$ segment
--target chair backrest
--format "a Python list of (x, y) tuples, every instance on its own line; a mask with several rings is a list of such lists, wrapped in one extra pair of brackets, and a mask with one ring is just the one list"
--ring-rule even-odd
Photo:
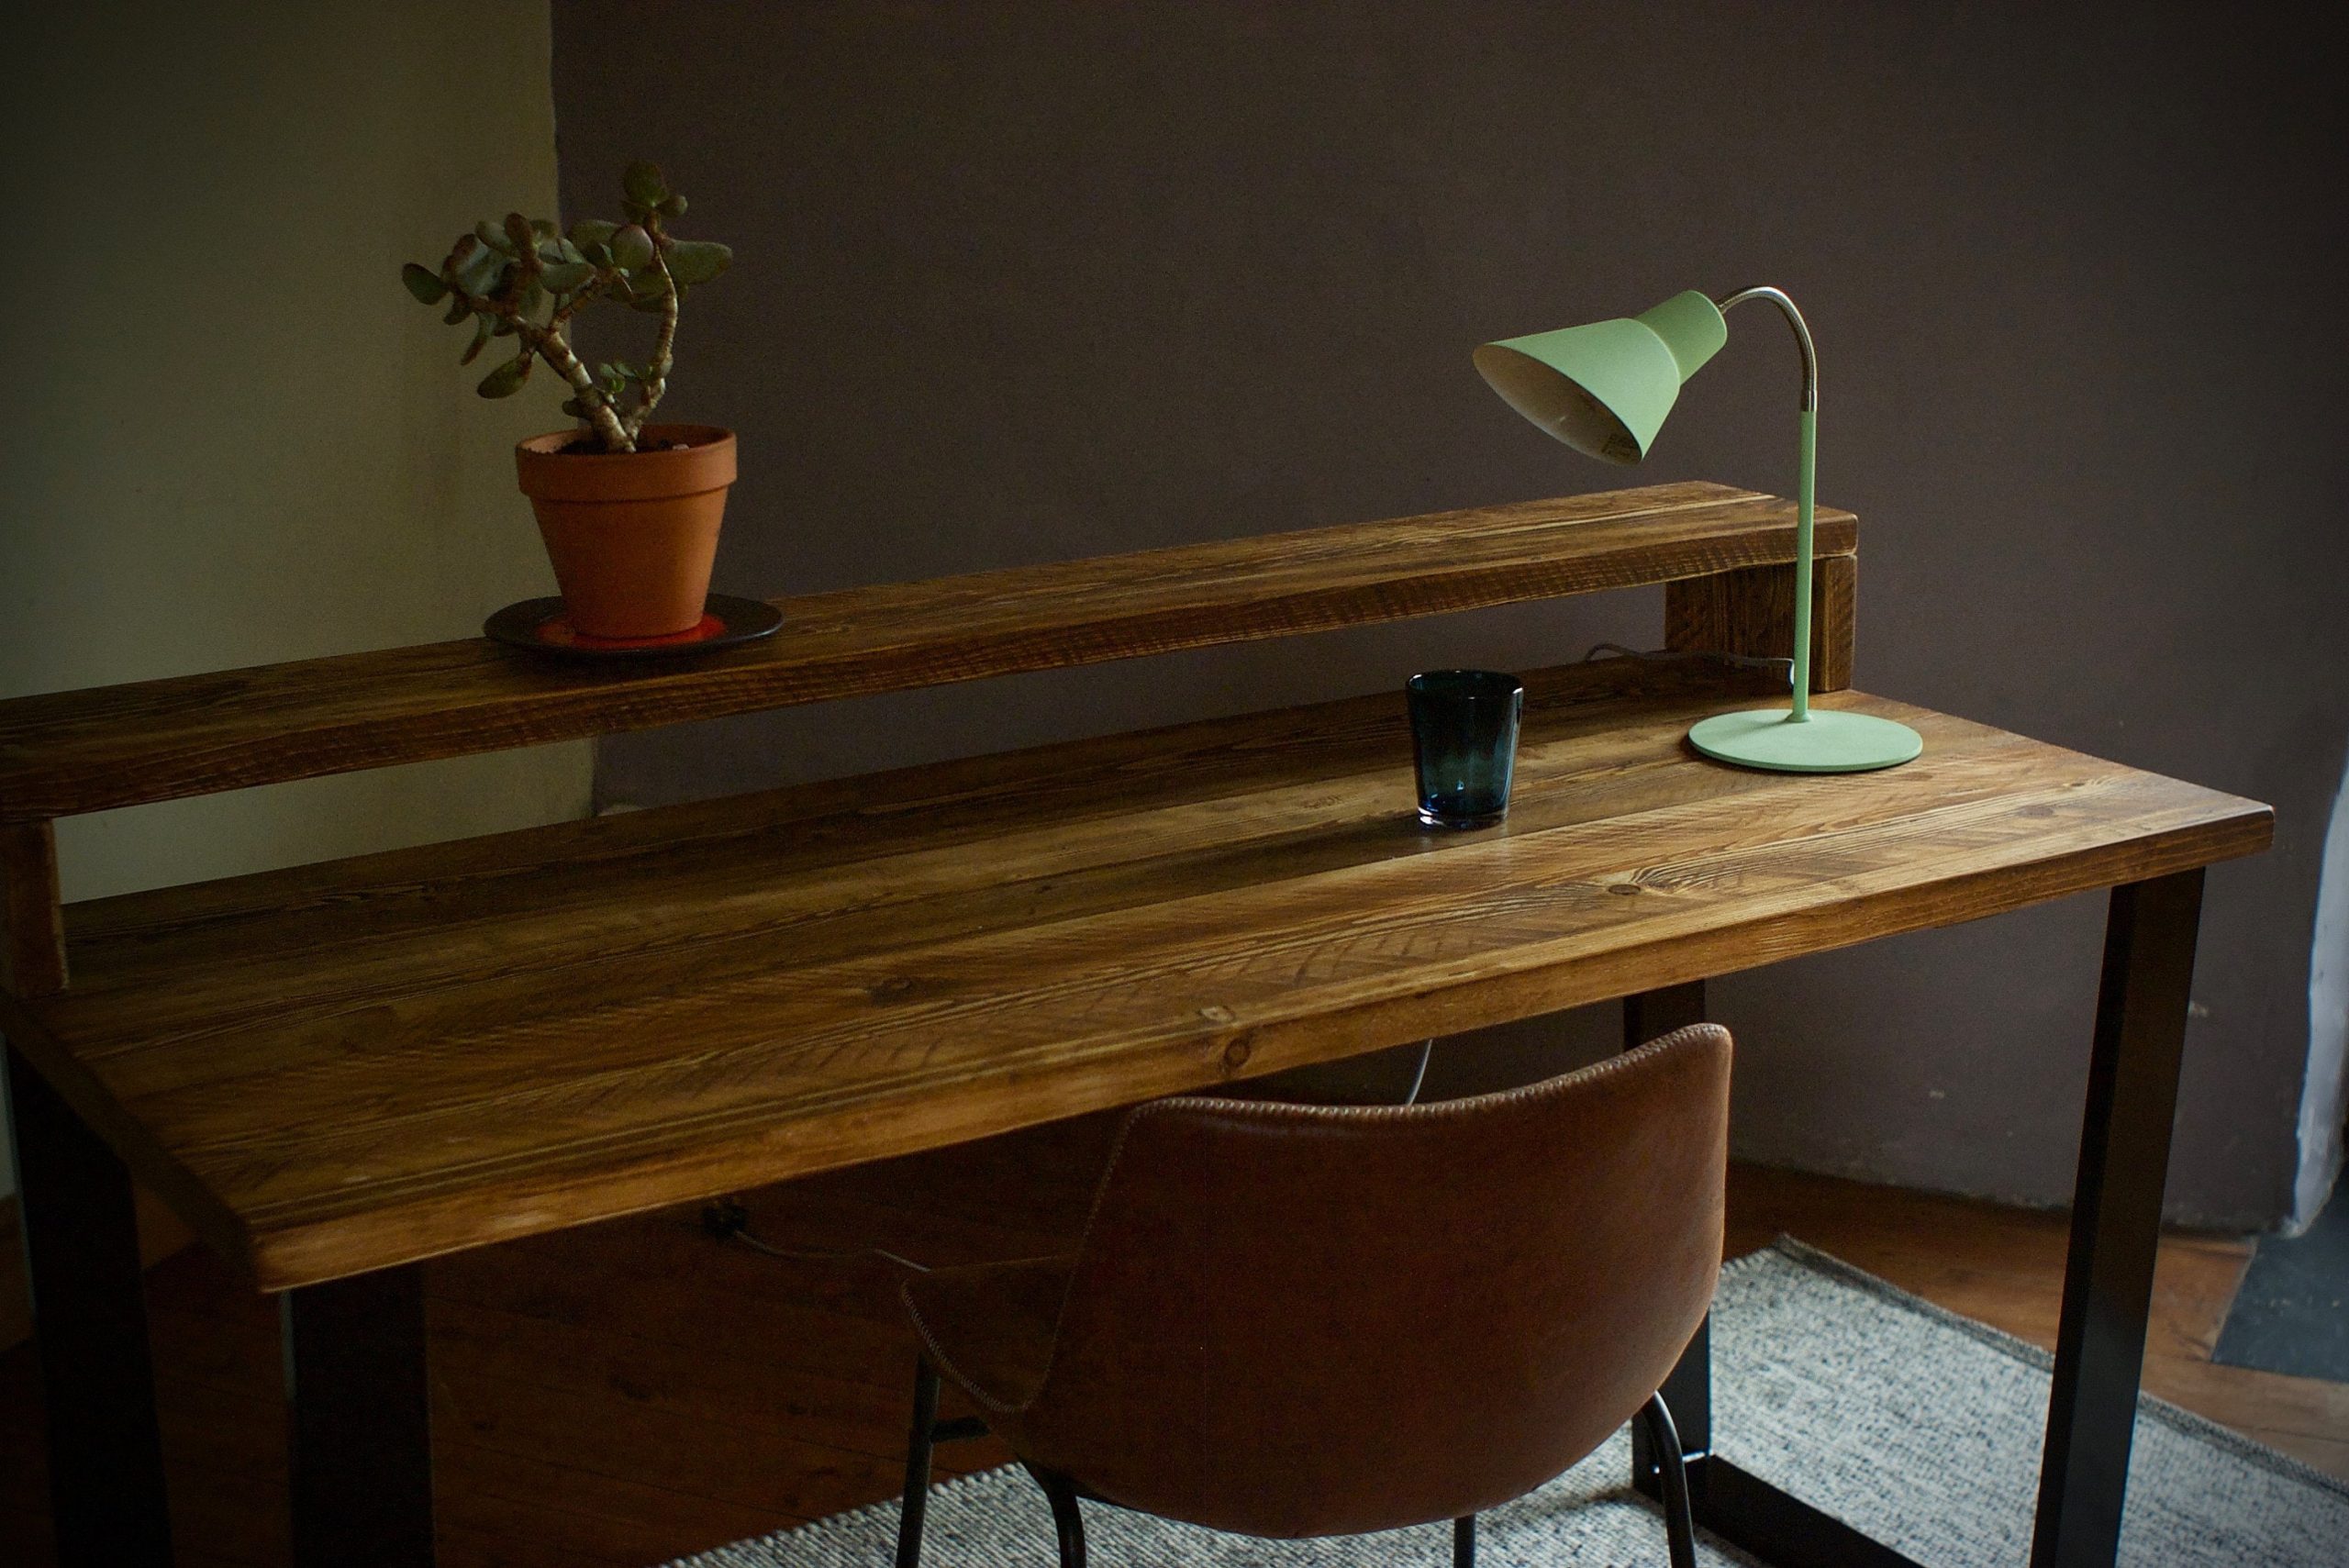
[(1177, 1097), (1131, 1112), (1096, 1198), (1042, 1384), (1019, 1418), (1029, 1451), (1109, 1500), (1181, 1520), (1264, 1536), (1308, 1536), (1394, 1528), (1481, 1511), (1543, 1484), (1601, 1444), (1661, 1384), (1709, 1307), (1720, 1260), (1731, 1039), (1719, 1026), (1698, 1025), (1582, 1071), (1517, 1091), (1418, 1106), (1365, 1110)]

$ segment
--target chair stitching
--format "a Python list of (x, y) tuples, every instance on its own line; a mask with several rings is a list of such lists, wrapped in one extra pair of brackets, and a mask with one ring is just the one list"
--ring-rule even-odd
[[(1436, 1123), (1484, 1109), (1534, 1102), (1627, 1070), (1693, 1038), (1729, 1031), (1715, 1022), (1698, 1022), (1673, 1031), (1642, 1046), (1542, 1083), (1461, 1100), (1405, 1106), (1318, 1106), (1274, 1104), (1212, 1096), (1170, 1096), (1131, 1108), (1123, 1118), (1094, 1194), (1085, 1222), (1076, 1244), (1070, 1278), (1054, 1318), (1043, 1369), (1029, 1399), (1018, 1407), (987, 1398), (968, 1378), (957, 1373), (956, 1382), (981, 1405), (1007, 1414), (1020, 1415), (1032, 1408), (1049, 1387), (1057, 1363), (1068, 1303), (1084, 1266), (1106, 1196), (1121, 1162), (1133, 1127), (1147, 1116), (1182, 1112), (1245, 1124), (1296, 1123), (1349, 1126), (1415, 1121)], [(952, 1366), (910, 1296), (911, 1280), (900, 1284), (900, 1297), (925, 1344), (942, 1367)]]
[(1173, 1095), (1135, 1107), (1130, 1117), (1186, 1111), (1245, 1123), (1300, 1122), (1343, 1126), (1416, 1121), (1439, 1122), (1491, 1108), (1537, 1102), (1623, 1071), (1690, 1040), (1715, 1030), (1726, 1036), (1728, 1031), (1718, 1023), (1701, 1022), (1677, 1029), (1639, 1047), (1541, 1083), (1457, 1100), (1390, 1106), (1328, 1106), (1246, 1100), (1203, 1095)]

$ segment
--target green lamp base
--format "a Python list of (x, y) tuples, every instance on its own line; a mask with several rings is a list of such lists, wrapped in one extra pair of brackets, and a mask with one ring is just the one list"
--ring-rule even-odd
[(1804, 721), (1793, 722), (1788, 710), (1756, 710), (1714, 716), (1695, 725), (1688, 733), (1689, 741), (1705, 756), (1741, 766), (1769, 771), (1827, 773), (1863, 772), (1890, 767), (1911, 761), (1922, 752), (1921, 737), (1907, 725), (1869, 715), (1813, 707)]

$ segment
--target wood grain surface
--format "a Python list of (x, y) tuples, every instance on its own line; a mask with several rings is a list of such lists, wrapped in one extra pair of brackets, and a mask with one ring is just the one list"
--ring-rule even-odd
[(2266, 807), (1854, 692), (1820, 700), (1902, 718), (1925, 736), (1921, 760), (1882, 773), (1818, 778), (1745, 773), (1696, 759), (1681, 740), (1691, 720), (1752, 700), (1693, 661), (1606, 662), (1532, 674), (1515, 807), (1505, 828), (1467, 834), (1424, 831), (1409, 816), (1410, 749), (1399, 696), (1381, 695), (408, 851), (68, 907), (72, 990), (0, 1006), (10, 1037), (199, 1232), (276, 1289), (1756, 965), (2256, 851), (2271, 831)]
[[(0, 701), (0, 823), (31, 821), (306, 777), (633, 730), (810, 702), (1680, 579), (1792, 559), (1792, 504), (1710, 484), (1688, 483), (1230, 540), (778, 600), (786, 623), (773, 639), (706, 657), (613, 668), (540, 659), (477, 639)], [(1850, 513), (1820, 511), (1817, 547), (1824, 557), (1854, 552), (1857, 528)]]
[(62, 989), (68, 981), (60, 906), (60, 873), (53, 826), (45, 822), (0, 823), (0, 987), (21, 996), (46, 995)]

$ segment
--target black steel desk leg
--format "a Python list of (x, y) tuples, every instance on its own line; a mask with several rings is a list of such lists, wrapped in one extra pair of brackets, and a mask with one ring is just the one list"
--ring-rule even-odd
[[(1709, 1471), (1701, 1462), (1710, 1450), (1709, 1317), (1700, 1325), (1660, 1392), (1678, 1433), (1685, 1458), (1697, 1462), (1688, 1468), (1689, 1485), (1698, 1493), (1698, 1512), (1703, 1512), (1701, 1493)], [(1624, 1049), (1629, 1051), (1679, 1029), (1706, 1020), (1705, 989), (1701, 980), (1624, 998)], [(1652, 1497), (1663, 1500), (1663, 1479), (1656, 1454), (1652, 1451), (1649, 1423), (1636, 1420), (1632, 1426), (1632, 1485)]]
[(285, 1292), (281, 1298), (289, 1434), (290, 1485), (295, 1562), (301, 1568), (429, 1568), (435, 1559), (422, 1266), (412, 1264)]
[(25, 1255), (44, 1393), (52, 1519), (61, 1568), (145, 1568), (172, 1562), (172, 1549), (133, 1195), (126, 1167), (13, 1047), (6, 1049), (6, 1096)]
[(2117, 1551), (2144, 1343), (2199, 924), (2204, 873), (2197, 870), (2115, 888), (2111, 897), (2032, 1561), (2035, 1568), (2110, 1568)]

